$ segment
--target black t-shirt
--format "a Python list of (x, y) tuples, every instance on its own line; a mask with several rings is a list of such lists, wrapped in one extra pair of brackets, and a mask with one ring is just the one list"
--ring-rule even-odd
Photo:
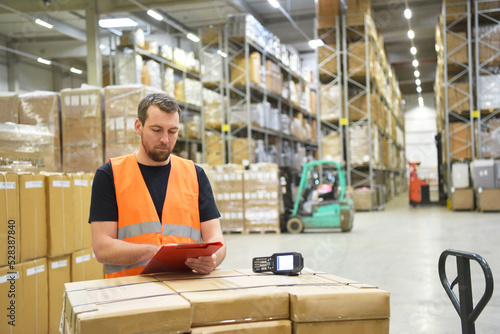
[[(113, 173), (111, 162), (108, 162), (97, 169), (93, 180), (89, 222), (96, 221), (118, 221), (118, 211)], [(150, 166), (139, 164), (140, 169), (157, 211), (158, 215), (161, 219), (171, 165), (170, 163), (163, 166)], [(221, 217), (216, 205), (210, 183), (203, 169), (195, 164), (198, 179), (199, 189), (199, 208), (200, 222), (206, 221)]]

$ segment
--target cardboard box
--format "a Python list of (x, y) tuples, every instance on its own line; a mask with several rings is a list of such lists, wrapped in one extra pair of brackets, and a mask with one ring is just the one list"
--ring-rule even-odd
[(20, 278), (16, 293), (19, 293), (20, 306), (17, 318), (18, 324), (22, 329), (22, 333), (45, 333), (48, 329), (48, 276), (47, 259), (45, 257), (25, 262), (19, 264)]
[(103, 140), (102, 117), (101, 109), (102, 107), (102, 88), (90, 86), (86, 88), (74, 89), (65, 89), (61, 91), (62, 142), (63, 152), (63, 172), (77, 172), (82, 171), (89, 172), (93, 172), (103, 164)]
[(2, 172), (0, 175), (0, 255), (0, 267), (8, 265), (12, 269), (16, 263), (19, 263), (19, 248), (20, 244), (19, 221), (19, 188), (18, 175), (15, 173), (6, 173)]
[(474, 193), (472, 188), (467, 188), (465, 189), (453, 189), (452, 192), (451, 205), (453, 210), (473, 210), (474, 208)]
[[(69, 283), (64, 286), (66, 290), (64, 299), (65, 303), (63, 328), (68, 328), (70, 333), (90, 334), (97, 333), (142, 333), (146, 332), (165, 333), (182, 333), (189, 332), (191, 311), (189, 303), (164, 284), (151, 278), (147, 280), (140, 276), (131, 276), (124, 280), (103, 280)], [(127, 280), (128, 284), (116, 284)]]
[[(238, 55), (231, 64), (231, 83), (236, 86), (242, 86), (246, 85), (247, 81), (246, 74), (246, 64), (245, 55)], [(253, 83), (260, 86), (262, 81), (261, 78), (261, 56), (259, 52), (252, 52), (249, 56), (248, 62), (249, 66), (248, 72), (249, 78), (248, 77), (249, 82)]]
[(20, 216), (20, 222), (19, 226), (20, 232), (20, 260), (21, 262), (47, 256), (47, 233), (45, 183), (45, 176), (41, 174), (24, 173), (19, 175), (19, 194)]
[(372, 202), (372, 196), (373, 192), (371, 189), (365, 188), (361, 188), (359, 189), (355, 189), (353, 193), (354, 209), (357, 211), (370, 211), (373, 209)]
[(480, 211), (500, 211), (500, 188), (479, 188), (477, 194), (477, 206)]
[(341, 333), (358, 334), (363, 334), (367, 333), (374, 334), (389, 334), (390, 323), (389, 319), (378, 319), (374, 320), (365, 320), (343, 321), (314, 322), (302, 323), (293, 322), (293, 334), (307, 334), (311, 333), (320, 334)]
[(195, 327), (191, 330), (190, 334), (217, 334), (215, 333), (234, 334), (248, 333), (259, 334), (291, 334), (292, 331), (291, 326), (291, 322), (288, 320), (278, 320), (274, 321), (268, 321), (247, 323), (233, 324), (228, 324), (216, 326), (199, 327)]
[(14, 92), (0, 92), (0, 110), (2, 111), (0, 114), (0, 123), (9, 122), (18, 123), (19, 119), (18, 110), (18, 94)]
[(337, 18), (340, 14), (339, 1), (323, 0), (319, 0), (317, 3), (317, 14), (318, 12), (317, 21), (317, 28), (320, 29), (334, 27), (336, 23)]
[(59, 93), (47, 91), (37, 91), (19, 95), (19, 123), (24, 124), (40, 126), (45, 126), (49, 128), (50, 132), (54, 135), (53, 140), (54, 148), (52, 155), (54, 164), (52, 165), (46, 164), (52, 169), (45, 169), (46, 171), (55, 172), (61, 171), (61, 134), (60, 127), (59, 104)]
[(92, 280), (103, 279), (105, 278), (104, 269), (104, 265), (98, 262), (91, 248), (80, 250), (75, 252), (71, 254), (71, 282)]
[(16, 292), (20, 285), (19, 274), (19, 269), (16, 265), (12, 267), (4, 266), (0, 268), (0, 297), (0, 307), (2, 311), (2, 321), (0, 321), (0, 333), (23, 333), (18, 328), (17, 316), (20, 298), (18, 293)]
[(47, 212), (47, 224), (48, 246), (47, 253), (48, 257), (55, 257), (63, 255), (70, 254), (75, 251), (75, 225), (71, 176), (69, 174), (55, 173), (53, 174), (46, 174), (46, 190)]
[(74, 249), (78, 250), (90, 248), (92, 246), (91, 229), (90, 224), (88, 223), (90, 207), (90, 203), (92, 188), (91, 186), (93, 178), (93, 174), (89, 173), (79, 173), (77, 174), (71, 174), (71, 186), (73, 198), (74, 232)]
[(54, 334), (59, 333), (59, 327), (63, 306), (64, 284), (71, 282), (71, 259), (70, 255), (66, 255), (60, 257), (48, 259), (48, 285), (49, 287), (48, 291), (49, 329), (49, 334)]

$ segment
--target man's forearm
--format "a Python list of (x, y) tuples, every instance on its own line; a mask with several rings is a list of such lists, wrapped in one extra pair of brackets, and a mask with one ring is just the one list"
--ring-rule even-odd
[(131, 243), (126, 241), (115, 239), (110, 239), (103, 244), (98, 246), (94, 245), (94, 252), (98, 261), (102, 263), (121, 266), (130, 266), (151, 259), (153, 256), (161, 246), (160, 245)]

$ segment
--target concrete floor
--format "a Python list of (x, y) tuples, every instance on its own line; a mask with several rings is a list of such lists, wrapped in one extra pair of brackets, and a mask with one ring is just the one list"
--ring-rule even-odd
[[(460, 319), (444, 290), (438, 276), (438, 258), (445, 249), (455, 249), (477, 253), (486, 259), (491, 268), (496, 285), (500, 288), (500, 213), (458, 212), (432, 206), (413, 208), (408, 205), (408, 195), (404, 193), (387, 203), (384, 211), (372, 212), (356, 212), (353, 229), (350, 233), (332, 232), (311, 232), (298, 235), (284, 234), (254, 234), (248, 235), (226, 234), (227, 256), (220, 268), (251, 268), (252, 257), (270, 255), (276, 252), (296, 251), (303, 254), (306, 267), (323, 271), (343, 277), (375, 285), (391, 293), (391, 333), (404, 334), (461, 333)], [(475, 323), (477, 333), (500, 333), (500, 291), (494, 290), (492, 298)], [(479, 265), (474, 262), (471, 266), (475, 305), (484, 293), (485, 280)], [(455, 257), (448, 257), (447, 268), (450, 283), (456, 276)], [(458, 296), (458, 288), (453, 290)]]

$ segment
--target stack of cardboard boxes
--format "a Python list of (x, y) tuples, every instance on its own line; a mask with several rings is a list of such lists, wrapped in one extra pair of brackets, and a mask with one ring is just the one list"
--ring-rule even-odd
[(11, 322), (4, 321), (0, 322), (0, 332), (32, 333), (57, 333), (62, 305), (62, 296), (65, 282), (104, 278), (104, 267), (96, 261), (91, 249), (90, 227), (88, 220), (92, 175), (87, 173), (76, 174), (48, 173), (44, 174), (24, 173), (0, 173), (0, 217), (3, 223), (0, 229), (0, 277), (1, 309), (9, 309)]
[(356, 282), (333, 275), (305, 270), (300, 276), (280, 276), (269, 274), (256, 274), (248, 270), (227, 270), (219, 269), (208, 275), (201, 276), (188, 273), (178, 273), (128, 277), (124, 278), (71, 283), (66, 285), (63, 327), (66, 333), (91, 333), (107, 331), (125, 333), (147, 332), (178, 333), (237, 333), (249, 330), (253, 333), (307, 333), (364, 332), (374, 334), (389, 333), (390, 293), (371, 285)]

